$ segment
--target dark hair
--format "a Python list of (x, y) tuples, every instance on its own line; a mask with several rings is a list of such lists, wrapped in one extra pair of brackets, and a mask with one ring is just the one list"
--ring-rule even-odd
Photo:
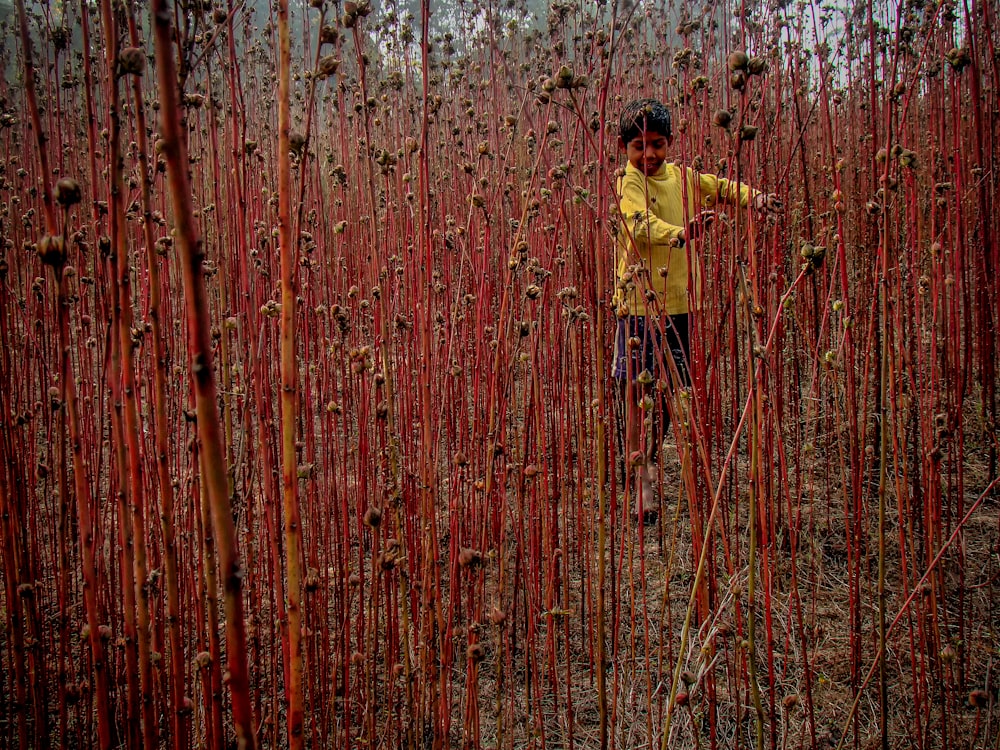
[(619, 135), (626, 144), (640, 135), (643, 131), (655, 133), (669, 138), (671, 134), (671, 121), (670, 114), (665, 105), (656, 99), (648, 98), (634, 100), (627, 104), (621, 113), (619, 121)]

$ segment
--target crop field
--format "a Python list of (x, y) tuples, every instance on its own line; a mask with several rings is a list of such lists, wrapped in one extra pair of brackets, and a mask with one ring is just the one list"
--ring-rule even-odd
[[(500, 750), (1000, 749), (1000, 495), (998, 389), (1000, 305), (1000, 7), (995, 0), (552, 0), (53, 0), (0, 2), (0, 748), (350, 748)], [(627, 162), (618, 123), (627, 102), (648, 96), (666, 103), (673, 121), (668, 160), (775, 195), (776, 212), (719, 204), (714, 223), (682, 246), (691, 265), (689, 388), (662, 350), (658, 376), (622, 390), (612, 373), (621, 293), (644, 294), (652, 324), (668, 324), (638, 246), (616, 262), (625, 226), (617, 186)]]

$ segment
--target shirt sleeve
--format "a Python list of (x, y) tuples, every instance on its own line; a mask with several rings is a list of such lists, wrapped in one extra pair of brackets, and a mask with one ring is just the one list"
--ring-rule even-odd
[(623, 226), (627, 236), (653, 244), (667, 244), (681, 232), (682, 227), (671, 224), (659, 218), (650, 210), (647, 199), (647, 193), (643, 178), (627, 172), (621, 182), (619, 207)]
[(719, 203), (746, 207), (753, 196), (757, 195), (759, 191), (754, 190), (744, 183), (737, 183), (728, 179), (709, 174), (698, 174), (702, 203), (709, 206)]

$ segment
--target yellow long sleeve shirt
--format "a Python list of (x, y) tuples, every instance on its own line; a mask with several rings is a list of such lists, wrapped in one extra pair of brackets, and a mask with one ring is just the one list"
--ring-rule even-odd
[[(693, 268), (689, 268), (689, 250), (683, 242), (671, 247), (683, 227), (703, 209), (710, 209), (721, 203), (746, 206), (754, 192), (746, 185), (665, 162), (656, 173), (647, 177), (629, 163), (618, 183), (619, 208), (621, 219), (618, 236), (617, 286), (615, 296), (616, 304), (626, 303), (629, 315), (647, 315), (646, 290), (656, 293), (658, 305), (650, 305), (650, 312), (673, 314), (689, 313), (689, 283), (694, 284), (695, 298), (700, 285), (700, 270), (696, 257)], [(629, 270), (641, 263), (639, 278)]]

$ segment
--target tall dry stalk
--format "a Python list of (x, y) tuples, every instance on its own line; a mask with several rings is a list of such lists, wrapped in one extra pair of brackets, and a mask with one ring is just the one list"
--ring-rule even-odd
[(202, 270), (204, 251), (194, 219), (188, 170), (188, 152), (179, 99), (180, 94), (173, 55), (173, 14), (166, 0), (157, 0), (151, 5), (161, 110), (162, 152), (166, 161), (167, 179), (176, 227), (175, 243), (181, 262), (185, 293), (190, 369), (196, 397), (198, 432), (201, 444), (203, 474), (218, 550), (224, 597), (227, 644), (228, 681), (238, 746), (249, 749), (257, 747), (250, 692), (244, 616), (243, 583), (245, 575), (229, 498), (226, 462), (218, 411), (210, 333), (209, 311)]

